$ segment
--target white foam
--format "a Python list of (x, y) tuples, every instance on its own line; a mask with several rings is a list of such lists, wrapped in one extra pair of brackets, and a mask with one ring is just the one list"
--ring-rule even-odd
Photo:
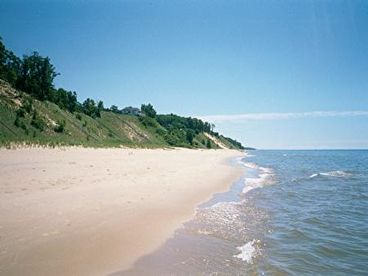
[(310, 176), (308, 177), (313, 178), (314, 178), (318, 176), (322, 176), (335, 177), (349, 177), (353, 174), (348, 173), (343, 171), (337, 170), (338, 171), (323, 172), (315, 174), (313, 174)]
[(312, 178), (317, 177), (319, 174), (317, 173), (318, 174), (313, 174), (308, 177)]
[(256, 252), (256, 248), (254, 246), (255, 240), (251, 240), (253, 241), (248, 242), (242, 246), (236, 248), (242, 253), (233, 256), (236, 258), (238, 258), (248, 263), (252, 263), (252, 260)]
[(245, 186), (242, 191), (244, 194), (256, 188), (260, 188), (267, 184), (271, 184), (273, 181), (273, 173), (272, 169), (268, 168), (260, 167), (259, 169), (262, 173), (256, 178), (246, 178), (245, 181)]
[(243, 165), (248, 168), (253, 169), (258, 169), (259, 168), (258, 165), (254, 164), (256, 163), (246, 162), (242, 162)]

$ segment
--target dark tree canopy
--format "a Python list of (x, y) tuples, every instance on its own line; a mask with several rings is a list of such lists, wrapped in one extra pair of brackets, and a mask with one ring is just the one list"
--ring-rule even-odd
[(156, 117), (156, 112), (152, 105), (150, 104), (145, 105), (144, 103), (143, 105), (142, 103), (141, 108), (142, 113), (149, 117), (154, 118)]
[(93, 99), (87, 98), (83, 103), (82, 105), (83, 111), (85, 114), (93, 118), (100, 117), (100, 112), (98, 108), (98, 107)]
[(6, 48), (2, 41), (1, 36), (0, 39), (0, 78), (5, 80), (9, 82), (11, 85), (15, 87), (17, 83), (17, 80), (19, 76), (22, 62), (12, 51), (6, 49)]
[(111, 105), (110, 110), (111, 112), (116, 113), (120, 113), (119, 108), (118, 110), (118, 106), (115, 105)]
[(79, 106), (79, 104), (77, 100), (77, 96), (76, 92), (67, 91), (61, 88), (58, 88), (60, 89), (54, 91), (53, 100), (60, 108), (65, 109), (71, 112), (74, 112), (78, 110)]
[(56, 73), (55, 68), (51, 63), (48, 57), (45, 58), (41, 56), (35, 51), (31, 56), (24, 56), (20, 72), (20, 75), (17, 82), (17, 88), (18, 88), (34, 96), (40, 100), (53, 100), (53, 91), (54, 87), (53, 83), (54, 79), (58, 74)]

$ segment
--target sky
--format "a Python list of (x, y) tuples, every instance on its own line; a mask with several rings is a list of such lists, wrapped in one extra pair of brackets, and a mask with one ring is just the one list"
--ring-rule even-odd
[(36, 50), (43, 56), (49, 56), (60, 74), (55, 80), (55, 86), (78, 92), (80, 102), (89, 97), (103, 101), (106, 107), (116, 103), (119, 107), (139, 106), (143, 103), (152, 103), (159, 113), (171, 113), (202, 118), (216, 124), (216, 130), (249, 146), (266, 149), (315, 149), (368, 148), (368, 2), (356, 0), (294, 1), (237, 1), (161, 0), (141, 1), (110, 1), (0, 0), (0, 34), (6, 46), (18, 55), (29, 54)]

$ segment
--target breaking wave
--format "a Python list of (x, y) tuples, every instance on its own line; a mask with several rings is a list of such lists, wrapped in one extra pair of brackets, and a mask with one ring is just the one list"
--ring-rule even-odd
[(256, 169), (258, 169), (259, 173), (258, 172), (258, 177), (254, 178), (245, 178), (245, 185), (242, 192), (245, 194), (252, 190), (257, 188), (261, 188), (267, 185), (274, 183), (274, 174), (272, 169), (263, 167), (258, 167), (257, 165)]
[(309, 176), (309, 178), (313, 178), (321, 176), (330, 177), (337, 177), (346, 178), (352, 176), (352, 174), (344, 171), (336, 170), (337, 171), (324, 172), (313, 174)]

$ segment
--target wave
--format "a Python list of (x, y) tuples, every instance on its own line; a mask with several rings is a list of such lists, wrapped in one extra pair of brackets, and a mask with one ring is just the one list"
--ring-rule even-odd
[(272, 184), (274, 181), (274, 174), (272, 169), (263, 167), (256, 167), (259, 169), (260, 173), (257, 178), (246, 178), (245, 181), (245, 186), (242, 191), (243, 195), (254, 189), (263, 187), (265, 185)]
[(252, 169), (257, 169), (259, 168), (257, 164), (249, 162), (246, 162), (242, 161), (241, 164), (246, 167)]
[(236, 248), (242, 253), (240, 253), (236, 255), (233, 256), (236, 258), (242, 259), (241, 260), (251, 264), (252, 262), (253, 257), (255, 256), (257, 251), (255, 246), (256, 240), (251, 240), (253, 241), (248, 242), (242, 246)]
[(316, 173), (309, 176), (309, 178), (313, 178), (321, 176), (332, 177), (339, 177), (344, 178), (352, 176), (352, 174), (344, 171), (336, 170), (337, 171), (324, 172)]

